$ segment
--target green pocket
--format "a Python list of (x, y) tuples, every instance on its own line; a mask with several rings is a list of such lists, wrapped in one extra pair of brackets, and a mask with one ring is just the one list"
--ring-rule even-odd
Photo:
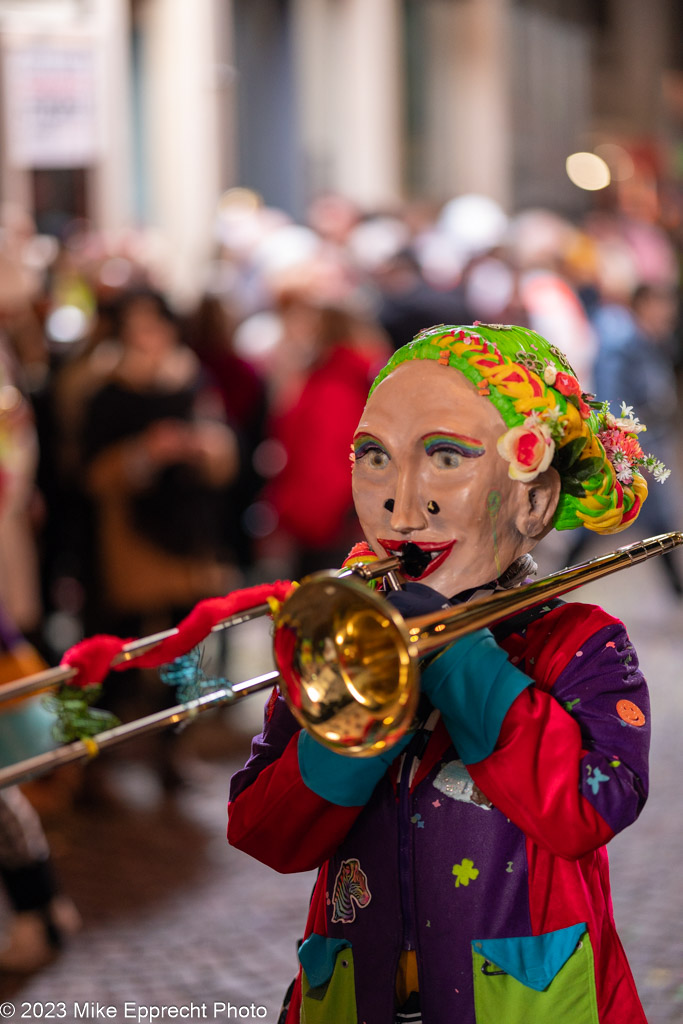
[[(303, 967), (302, 982), (301, 1024), (357, 1024), (353, 954), (349, 945), (334, 952), (333, 940), (326, 940), (319, 936), (311, 936), (315, 941), (313, 950), (309, 947), (307, 956), (303, 946), (300, 955)], [(312, 985), (306, 967), (318, 984)]]
[[(475, 1015), (477, 1024), (544, 1024), (599, 1024), (592, 947), (586, 930), (571, 954), (542, 990), (525, 983), (504, 970), (473, 947)], [(512, 944), (532, 946), (535, 939), (548, 938), (539, 936), (512, 940), (495, 940)]]

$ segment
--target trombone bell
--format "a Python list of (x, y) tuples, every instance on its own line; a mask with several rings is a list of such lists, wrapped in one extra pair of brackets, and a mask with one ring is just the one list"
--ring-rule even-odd
[(340, 579), (324, 572), (308, 577), (283, 605), (275, 628), (274, 657), (281, 674), (281, 690), (294, 716), (317, 740), (338, 753), (372, 757), (393, 744), (411, 727), (419, 698), (418, 658), (441, 649), (468, 632), (494, 624), (514, 614), (621, 569), (667, 552), (683, 543), (683, 533), (675, 532), (649, 538), (519, 587), (405, 621), (390, 603), (351, 577)]
[(412, 651), (405, 622), (391, 605), (366, 586), (349, 577), (342, 580), (333, 573), (319, 573), (311, 576), (288, 598), (276, 620), (274, 638), (274, 655), (281, 674), (281, 690), (296, 720), (323, 744), (336, 752), (359, 756), (372, 756), (392, 745), (411, 726), (419, 696), (417, 660)]

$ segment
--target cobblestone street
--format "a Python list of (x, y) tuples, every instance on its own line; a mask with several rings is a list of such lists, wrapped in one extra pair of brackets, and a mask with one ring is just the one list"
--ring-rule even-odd
[[(68, 807), (57, 817), (48, 817), (47, 825), (62, 881), (77, 903), (84, 919), (83, 930), (54, 963), (32, 978), (0, 978), (0, 1001), (11, 1001), (17, 1009), (14, 1018), (0, 1006), (5, 1019), (21, 1019), (23, 1003), (65, 1002), (67, 1022), (88, 1003), (91, 1020), (98, 1005), (117, 1007), (117, 1020), (145, 1018), (148, 1006), (191, 1006), (196, 1020), (260, 1019), (275, 1024), (283, 993), (296, 970), (296, 940), (302, 934), (313, 876), (280, 876), (228, 847), (224, 837), (229, 774), (244, 760), (246, 731), (222, 725), (230, 711), (208, 726), (194, 725), (184, 734), (192, 780), (173, 800), (162, 797), (154, 779), (141, 762), (118, 758), (110, 776), (122, 795), (120, 803), (110, 807)], [(576, 599), (598, 602), (626, 622), (651, 686), (653, 723), (651, 798), (640, 820), (610, 845), (616, 920), (651, 1024), (683, 1023), (683, 886), (680, 881), (682, 846), (680, 781), (683, 777), (683, 688), (680, 684), (683, 607), (670, 602), (659, 568), (652, 562), (585, 588)], [(230, 745), (230, 757), (218, 760), (199, 748), (215, 747), (223, 729)]]

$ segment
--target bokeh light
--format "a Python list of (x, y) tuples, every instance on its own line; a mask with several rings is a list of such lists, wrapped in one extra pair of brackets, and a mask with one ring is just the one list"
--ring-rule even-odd
[(627, 180), (633, 176), (635, 169), (634, 161), (631, 156), (625, 148), (615, 143), (608, 142), (595, 146), (594, 153), (604, 160), (607, 164), (613, 181), (622, 181)]
[(604, 159), (594, 153), (586, 152), (577, 152), (570, 155), (566, 161), (566, 168), (567, 174), (573, 184), (582, 189), (590, 191), (596, 191), (607, 187), (611, 180), (610, 170)]

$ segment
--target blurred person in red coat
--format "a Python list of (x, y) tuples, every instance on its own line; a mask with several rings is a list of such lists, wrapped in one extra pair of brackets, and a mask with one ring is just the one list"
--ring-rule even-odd
[(269, 479), (258, 502), (248, 510), (247, 526), (260, 540), (260, 559), (286, 567), (297, 577), (339, 563), (339, 555), (360, 537), (353, 510), (348, 452), (349, 438), (363, 406), (368, 385), (374, 370), (388, 353), (388, 344), (382, 332), (355, 308), (341, 269), (319, 263), (297, 267), (278, 281), (277, 302), (282, 322), (282, 336), (269, 361), (270, 415), (266, 441), (256, 452), (256, 468)]
[(244, 513), (264, 483), (254, 466), (253, 455), (264, 438), (268, 398), (265, 383), (258, 369), (235, 351), (233, 343), (235, 323), (232, 312), (219, 296), (207, 291), (184, 321), (184, 337), (210, 376), (220, 398), (227, 423), (235, 433), (239, 449), (239, 471), (226, 490), (222, 516), (224, 545), (241, 569), (248, 570), (253, 562), (252, 539), (244, 528)]

